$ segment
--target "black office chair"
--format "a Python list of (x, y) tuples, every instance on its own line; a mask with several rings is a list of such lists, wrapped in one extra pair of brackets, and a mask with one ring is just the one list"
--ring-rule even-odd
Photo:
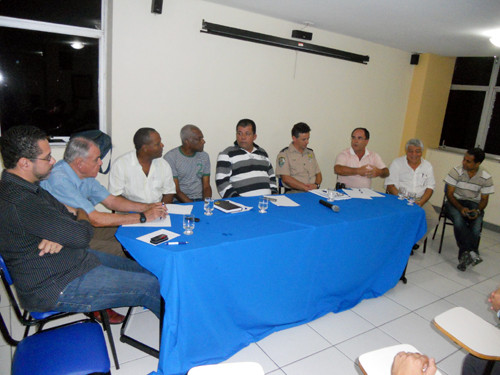
[[(26, 327), (23, 337), (26, 338), (28, 335), (31, 327), (36, 327), (38, 332), (42, 331), (43, 327), (47, 323), (67, 316), (77, 314), (70, 312), (59, 312), (55, 311), (43, 312), (36, 312), (22, 311), (15, 294), (12, 288), (13, 282), (3, 257), (0, 254), (0, 278), (2, 281), (12, 308), (17, 318), (22, 325)], [(120, 369), (115, 346), (110, 326), (108, 314), (106, 310), (101, 310), (100, 314), (102, 318), (102, 322), (104, 329), (107, 333), (109, 343), (115, 364), (116, 369)], [(86, 314), (92, 321), (96, 321), (92, 314)]]
[[(441, 209), (439, 214), (439, 218), (432, 237), (432, 240), (434, 240), (437, 230), (442, 218), (443, 218), (443, 226), (442, 230), (441, 235), (439, 250), (438, 252), (441, 253), (442, 249), (442, 245), (443, 243), (446, 225), (453, 225), (453, 221), (448, 217), (447, 218), (446, 212), (445, 205), (447, 201), (447, 184), (445, 184), (444, 190), (444, 194)], [(481, 225), (481, 232), (482, 230), (482, 223)]]
[(0, 312), (0, 332), (8, 344), (17, 348), (12, 359), (11, 370), (12, 375), (84, 374), (110, 374), (110, 362), (102, 330), (98, 324), (88, 319), (45, 330), (24, 338), (19, 341), (12, 337)]

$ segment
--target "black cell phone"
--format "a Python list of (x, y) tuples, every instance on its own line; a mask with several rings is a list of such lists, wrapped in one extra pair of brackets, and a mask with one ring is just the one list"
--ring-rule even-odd
[(166, 241), (168, 240), (168, 235), (164, 234), (160, 234), (160, 235), (155, 236), (150, 239), (150, 243), (155, 245)]

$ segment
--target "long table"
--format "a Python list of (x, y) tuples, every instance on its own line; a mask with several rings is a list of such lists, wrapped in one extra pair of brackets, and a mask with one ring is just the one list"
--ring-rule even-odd
[(238, 198), (233, 200), (255, 208), (246, 212), (229, 214), (216, 210), (213, 216), (203, 216), (203, 202), (194, 203), (193, 212), (200, 220), (190, 237), (182, 234), (182, 216), (171, 215), (172, 227), (167, 229), (181, 234), (176, 240), (189, 241), (188, 245), (169, 246), (161, 245), (154, 247), (135, 238), (158, 229), (149, 227), (120, 227), (115, 236), (139, 263), (158, 277), (165, 306), (158, 373), (168, 375), (185, 374), (191, 367), (223, 361), (246, 346), (263, 338), (276, 331), (303, 324), (331, 312), (339, 312), (351, 308), (364, 299), (380, 296), (396, 285), (406, 265), (412, 247), (426, 232), (425, 211), (417, 206), (409, 206), (392, 195), (370, 200), (354, 199), (335, 202), (342, 209), (336, 213), (318, 203), (320, 197), (311, 193), (288, 194), (301, 207), (280, 207), (270, 204), (267, 214), (260, 214), (257, 207), (258, 197)]

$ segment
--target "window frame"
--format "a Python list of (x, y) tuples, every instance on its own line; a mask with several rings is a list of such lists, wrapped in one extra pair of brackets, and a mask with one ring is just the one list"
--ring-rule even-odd
[[(475, 147), (485, 148), (487, 136), (495, 102), (496, 94), (500, 92), (500, 86), (495, 86), (498, 78), (500, 67), (500, 59), (495, 56), (488, 86), (472, 85), (452, 84), (450, 87), (450, 91), (480, 91), (485, 92), (485, 96), (479, 124), (475, 141)], [(446, 150), (454, 152), (463, 153), (465, 149), (440, 144), (439, 149)], [(487, 153), (486, 155), (488, 159), (500, 161), (500, 155)]]
[[(108, 19), (108, 0), (101, 0), (101, 29), (96, 29), (39, 21), (0, 16), (0, 26), (34, 31), (46, 32), (90, 38), (98, 40), (98, 97), (99, 119), (99, 130), (107, 133), (107, 119), (108, 115), (107, 100), (107, 67)], [(66, 142), (70, 137), (55, 136), (50, 138), (56, 140), (56, 144), (61, 144), (61, 140)]]

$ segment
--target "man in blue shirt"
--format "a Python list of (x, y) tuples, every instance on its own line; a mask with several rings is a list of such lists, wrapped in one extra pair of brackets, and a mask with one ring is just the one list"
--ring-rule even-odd
[[(81, 137), (75, 137), (69, 141), (64, 154), (64, 159), (56, 163), (49, 178), (41, 183), (42, 187), (48, 191), (62, 203), (70, 207), (81, 208), (88, 214), (91, 224), (95, 227), (94, 236), (90, 244), (91, 248), (116, 255), (124, 256), (121, 246), (114, 236), (118, 225), (149, 222), (166, 215), (166, 210), (161, 202), (148, 204), (133, 202), (121, 196), (115, 196), (111, 194), (95, 179), (102, 164), (99, 147), (89, 139)], [(118, 214), (98, 211), (94, 207), (101, 202), (107, 209), (121, 212), (134, 212), (125, 214)]]

